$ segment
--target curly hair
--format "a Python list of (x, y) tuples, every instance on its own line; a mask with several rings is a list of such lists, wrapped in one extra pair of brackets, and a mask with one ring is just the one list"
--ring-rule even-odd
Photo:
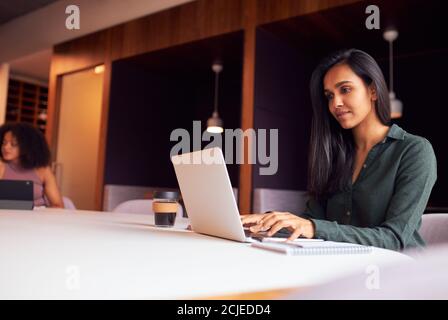
[[(19, 164), (25, 169), (32, 169), (50, 166), (51, 156), (49, 147), (44, 136), (40, 131), (29, 124), (25, 123), (8, 123), (0, 126), (0, 142), (2, 142), (6, 133), (9, 132), (16, 138), (19, 148)], [(2, 161), (4, 161), (2, 153), (0, 151), (0, 157)]]

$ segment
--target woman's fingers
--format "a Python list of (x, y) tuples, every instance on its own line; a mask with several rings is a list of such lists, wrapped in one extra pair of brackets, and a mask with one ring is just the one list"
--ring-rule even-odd
[(312, 230), (312, 223), (308, 220), (302, 218), (287, 212), (274, 212), (267, 214), (257, 214), (242, 216), (243, 224), (255, 224), (250, 226), (250, 232), (257, 233), (261, 231), (268, 231), (267, 235), (272, 236), (274, 235), (283, 228), (288, 228), (292, 233), (288, 239), (289, 240), (294, 240), (301, 236), (309, 238), (314, 237), (314, 233)]
[(277, 221), (288, 219), (290, 214), (287, 212), (274, 212), (269, 214), (265, 214), (264, 216), (255, 226), (251, 227), (251, 231), (253, 232), (266, 231), (270, 229)]
[(287, 240), (288, 241), (292, 241), (296, 239), (302, 235), (303, 234), (303, 230), (302, 226), (299, 226), (298, 228), (294, 230), (294, 231)]
[(251, 224), (255, 224), (259, 222), (263, 217), (263, 214), (250, 214), (246, 215), (242, 215), (240, 216), (242, 224), (244, 225)]
[(293, 223), (294, 222), (290, 219), (286, 219), (278, 221), (270, 228), (270, 229), (268, 233), (267, 232), (267, 236), (271, 237), (272, 236), (282, 229), (285, 228), (290, 227)]
[(274, 218), (272, 217), (277, 217), (290, 214), (289, 212), (285, 212), (271, 211), (271, 212), (264, 214), (262, 218), (261, 223), (263, 223), (267, 220)]
[(302, 225), (299, 220), (295, 219), (286, 219), (279, 221), (273, 225), (267, 234), (270, 237), (274, 235), (279, 231), (284, 228), (292, 229), (292, 233), (287, 240), (292, 241), (296, 239), (302, 235), (304, 230)]
[(262, 222), (262, 227), (263, 231), (269, 230), (271, 227), (279, 221), (285, 220), (290, 218), (288, 214), (283, 212), (274, 213), (274, 214), (268, 218), (264, 219)]

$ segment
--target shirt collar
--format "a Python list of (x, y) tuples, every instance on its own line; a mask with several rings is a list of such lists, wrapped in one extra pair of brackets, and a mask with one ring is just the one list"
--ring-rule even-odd
[(390, 127), (385, 139), (382, 141), (384, 142), (388, 139), (386, 138), (390, 138), (398, 140), (404, 140), (405, 135), (406, 131), (402, 129), (402, 128), (395, 124), (394, 124)]

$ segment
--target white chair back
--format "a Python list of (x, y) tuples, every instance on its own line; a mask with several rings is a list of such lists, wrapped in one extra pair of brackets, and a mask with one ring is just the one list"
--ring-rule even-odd
[(431, 214), (424, 214), (422, 218), (422, 224), (419, 230), (420, 234), (428, 246), (438, 244), (444, 243), (448, 243), (448, 213), (433, 213)]
[(65, 210), (66, 209), (72, 210), (76, 210), (76, 207), (71, 199), (67, 197), (63, 197), (63, 202)]

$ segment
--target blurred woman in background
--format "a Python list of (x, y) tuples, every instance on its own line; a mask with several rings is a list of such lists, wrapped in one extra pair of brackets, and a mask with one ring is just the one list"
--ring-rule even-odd
[(0, 155), (0, 179), (11, 180), (26, 180), (33, 181), (34, 187), (34, 207), (42, 206), (63, 208), (64, 207), (62, 198), (57, 186), (55, 177), (51, 170), (50, 165), (51, 158), (49, 147), (43, 135), (40, 131), (28, 124), (24, 123), (16, 123), (12, 124), (6, 124), (0, 127), (1, 154)]

